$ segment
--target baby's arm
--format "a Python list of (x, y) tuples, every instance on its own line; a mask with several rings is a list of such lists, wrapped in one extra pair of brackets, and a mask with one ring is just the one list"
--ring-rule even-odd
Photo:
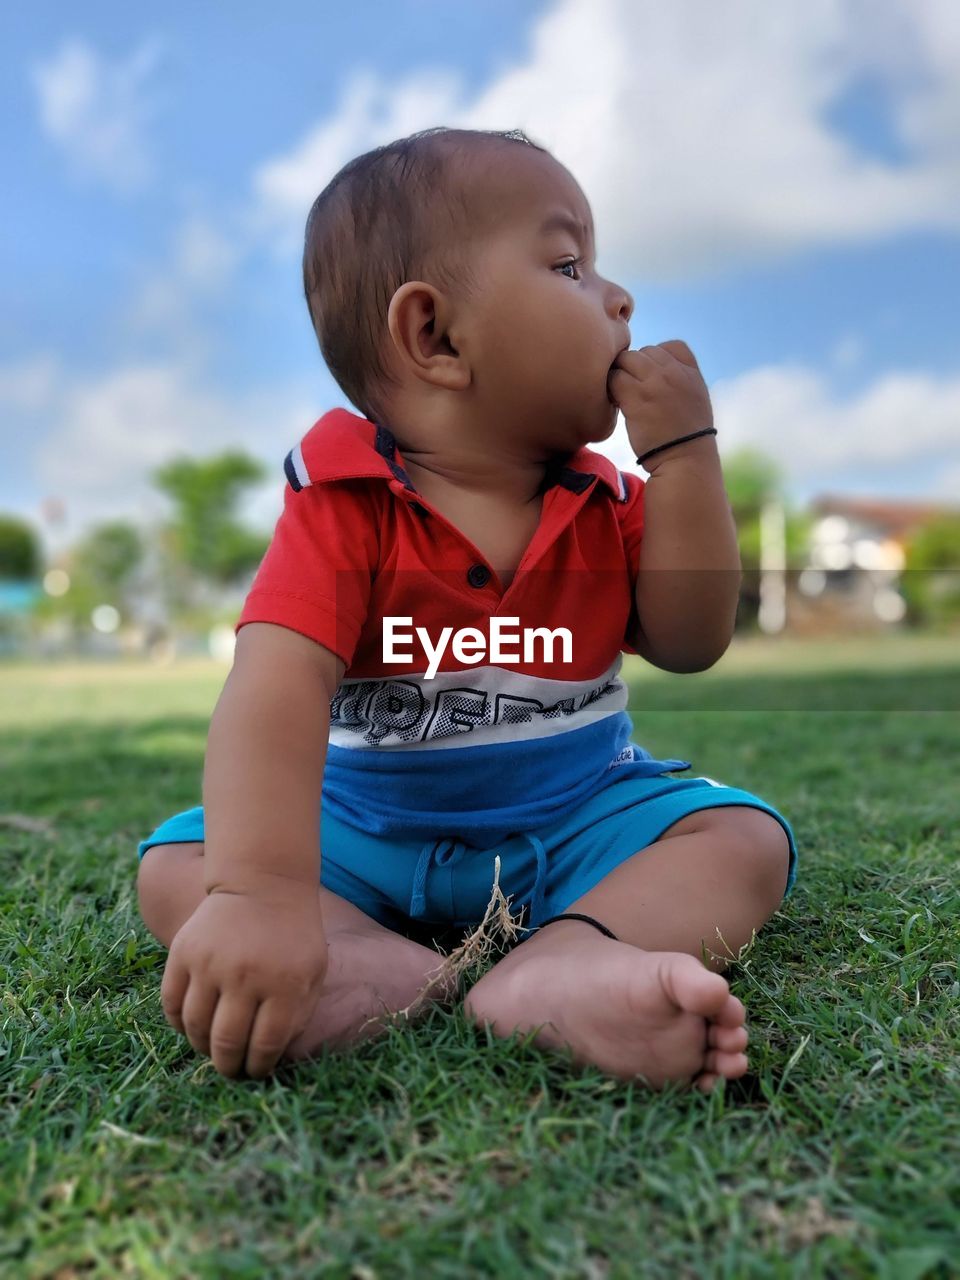
[(319, 887), (321, 783), (327, 748), (331, 702), (342, 677), (345, 663), (325, 647), (290, 629), (266, 623), (250, 623), (239, 630), (234, 664), (210, 723), (203, 786), (205, 813), (205, 879), (207, 892), (254, 892), (262, 886), (272, 892), (279, 882), (288, 881), (295, 887)]
[(344, 662), (329, 650), (285, 627), (252, 622), (239, 630), (234, 664), (211, 720), (204, 771), (205, 851), (203, 858), (207, 896), (173, 939), (160, 993), (167, 1018), (181, 1032), (185, 1010), (191, 1023), (191, 1041), (207, 1045), (215, 1066), (224, 1075), (266, 1076), (310, 1017), (321, 990), (328, 959), (319, 905), (320, 801), (332, 700), (344, 671)]
[[(733, 634), (742, 573), (736, 529), (724, 484), (715, 435), (703, 435), (655, 454), (643, 492), (643, 529), (637, 568), (635, 602), (640, 629), (628, 639), (631, 647), (654, 665), (673, 672), (700, 671), (712, 665), (725, 653)], [(685, 343), (676, 340), (620, 354), (610, 378), (611, 394), (624, 413), (629, 440), (638, 454), (713, 424), (708, 392), (695, 358)]]
[(707, 435), (664, 454), (644, 488), (644, 529), (640, 547), (635, 601), (640, 627), (636, 652), (660, 668), (675, 672), (701, 671), (716, 663), (726, 650), (733, 635), (741, 577), (741, 567), (735, 527), (724, 484), (715, 438)]

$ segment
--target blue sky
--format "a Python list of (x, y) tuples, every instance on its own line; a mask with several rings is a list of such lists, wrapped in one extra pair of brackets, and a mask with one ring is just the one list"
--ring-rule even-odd
[[(711, 390), (722, 453), (750, 442), (778, 459), (795, 502), (826, 491), (960, 501), (960, 10), (949, 0), (831, 0), (790, 8), (743, 0), (710, 7), (688, 0), (665, 6), (645, 0), (486, 0), (454, 6), (419, 0), (339, 6), (298, 3), (128, 6), (100, 1), (72, 11), (23, 7), (7, 19), (0, 54), (0, 136), (6, 174), (0, 337), (0, 507), (39, 521), (42, 500), (55, 495), (68, 504), (63, 537), (96, 519), (160, 514), (146, 472), (173, 452), (211, 453), (238, 443), (274, 466), (277, 477), (251, 498), (249, 515), (267, 527), (280, 508), (282, 456), (325, 410), (347, 402), (322, 364), (301, 294), (300, 255), (304, 219), (314, 196), (352, 155), (431, 125), (524, 130), (574, 172), (594, 209), (601, 270), (634, 294), (633, 346), (682, 336), (696, 353)], [(600, 450), (633, 467), (623, 421)]]

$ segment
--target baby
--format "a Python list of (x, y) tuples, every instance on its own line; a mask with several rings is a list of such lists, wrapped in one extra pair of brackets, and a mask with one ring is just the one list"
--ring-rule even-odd
[[(170, 818), (140, 844), (139, 899), (146, 926), (170, 949), (160, 993), (167, 1020), (225, 1076), (266, 1077), (278, 1063), (348, 1046), (382, 1029), (384, 1015), (456, 999), (456, 982), (438, 976), (437, 934), (478, 925), (497, 885), (524, 920), (523, 935), (466, 993), (466, 1016), (500, 1036), (535, 1030), (534, 1043), (655, 1089), (675, 1080), (706, 1091), (747, 1071), (745, 1009), (721, 973), (793, 888), (798, 853), (788, 821), (758, 796), (705, 777), (676, 778), (691, 762), (656, 759), (632, 739), (621, 653), (635, 653), (668, 672), (699, 672), (719, 660), (733, 635), (741, 567), (706, 386), (689, 347), (677, 340), (630, 350), (631, 294), (598, 273), (591, 208), (570, 172), (522, 133), (436, 129), (402, 139), (350, 161), (316, 200), (307, 223), (304, 264), (306, 298), (326, 365), (363, 418), (343, 408), (325, 413), (287, 457), (284, 510), (238, 621), (235, 661), (211, 719), (200, 806)], [(646, 481), (587, 447), (612, 435), (620, 411)]]

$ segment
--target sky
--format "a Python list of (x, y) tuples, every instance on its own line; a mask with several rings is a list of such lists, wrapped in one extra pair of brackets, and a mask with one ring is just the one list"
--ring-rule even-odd
[[(327, 409), (352, 407), (323, 364), (302, 294), (303, 225), (314, 198), (351, 157), (424, 128), (522, 129), (570, 170), (589, 199), (597, 232), (597, 271), (630, 289), (632, 347), (681, 338), (693, 348), (711, 393), (721, 456), (749, 443), (779, 463), (788, 499), (799, 506), (824, 493), (960, 502), (960, 6), (953, 0), (815, 0), (786, 5), (760, 0), (464, 0), (364, 0), (352, 5), (275, 0), (268, 8), (243, 0), (139, 6), (92, 0), (81, 6), (19, 6), (5, 15), (0, 43), (0, 146), (6, 178), (0, 256), (0, 510), (29, 518), (52, 544), (104, 519), (154, 520), (166, 512), (148, 473), (171, 456), (245, 448), (267, 463), (271, 479), (249, 495), (244, 516), (267, 530), (281, 511), (284, 455)], [(637, 472), (622, 416), (613, 435), (592, 448)], [(66, 516), (57, 526), (44, 521), (53, 497)]]

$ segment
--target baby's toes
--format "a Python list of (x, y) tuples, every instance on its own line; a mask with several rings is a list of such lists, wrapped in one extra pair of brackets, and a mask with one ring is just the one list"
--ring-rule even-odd
[(714, 1049), (707, 1052), (704, 1059), (705, 1072), (719, 1075), (727, 1079), (737, 1079), (748, 1071), (748, 1060), (746, 1055), (742, 1053), (729, 1053)]
[(708, 1032), (708, 1046), (729, 1053), (737, 1053), (743, 1051), (747, 1046), (749, 1037), (746, 1026), (732, 1027), (721, 1026), (711, 1023)]
[(726, 1028), (736, 1028), (745, 1024), (746, 1020), (746, 1009), (742, 1001), (731, 993), (721, 1008), (711, 1016), (711, 1021)]

